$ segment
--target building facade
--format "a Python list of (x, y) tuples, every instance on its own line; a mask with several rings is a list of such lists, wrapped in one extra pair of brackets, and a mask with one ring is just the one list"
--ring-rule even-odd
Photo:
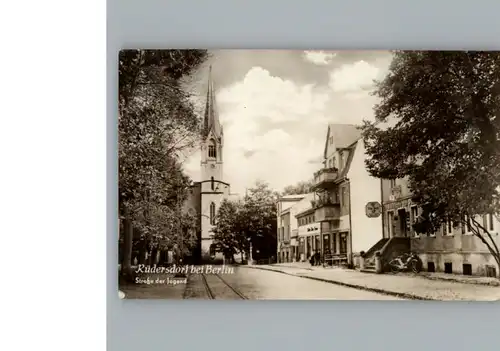
[[(409, 239), (411, 250), (419, 255), (423, 262), (423, 269), (432, 272), (438, 272), (484, 276), (488, 275), (493, 276), (497, 273), (495, 260), (484, 243), (472, 233), (469, 226), (456, 223), (449, 222), (444, 225), (435, 233), (424, 235), (416, 233), (412, 226), (423, 211), (412, 200), (412, 195), (408, 185), (408, 179), (381, 180), (383, 200), (384, 224), (384, 238), (402, 237)], [(500, 245), (499, 233), (500, 223), (495, 215), (478, 215), (475, 219), (488, 229), (497, 245)]]
[(286, 195), (279, 198), (276, 205), (277, 213), (277, 262), (295, 262), (296, 260), (298, 249), (298, 232), (297, 219), (292, 214), (291, 208), (295, 204), (303, 199), (307, 194), (300, 194), (296, 195)]
[[(366, 207), (368, 203), (379, 203), (381, 196), (381, 190), (379, 180), (370, 176), (366, 169), (364, 162), (366, 155), (364, 145), (356, 126), (345, 124), (330, 124), (328, 127), (323, 156), (323, 167), (314, 174), (314, 184), (313, 188), (315, 195), (311, 205), (311, 209), (299, 214), (299, 237), (301, 222), (304, 226), (309, 225), (308, 221), (309, 211), (314, 214), (313, 222), (317, 222), (321, 225), (312, 225), (320, 232), (311, 239), (311, 246), (314, 251), (318, 251), (323, 255), (327, 253), (345, 256), (348, 264), (355, 265), (355, 259), (360, 252), (369, 249), (382, 238), (382, 216), (368, 217), (366, 213)], [(308, 239), (305, 239), (305, 253), (308, 254)]]
[(236, 196), (230, 192), (230, 184), (224, 181), (223, 172), (223, 163), (224, 141), (223, 127), (220, 123), (216, 104), (214, 84), (211, 78), (211, 67), (210, 69), (203, 126), (201, 133), (201, 158), (200, 162), (201, 172), (201, 180), (194, 183), (190, 190), (189, 196), (185, 204), (184, 209), (192, 214), (196, 215), (199, 221), (198, 246), (195, 254), (200, 260), (207, 261), (216, 258), (222, 258), (220, 253), (216, 252), (213, 243), (211, 230), (215, 225), (216, 215), (222, 201)]

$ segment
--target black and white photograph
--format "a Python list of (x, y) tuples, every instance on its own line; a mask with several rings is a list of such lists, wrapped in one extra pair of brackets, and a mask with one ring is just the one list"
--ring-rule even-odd
[(500, 51), (381, 51), (279, 50), (127, 49), (119, 52), (118, 127), (118, 293), (121, 299), (283, 300), (423, 300), (500, 301), (500, 85)]

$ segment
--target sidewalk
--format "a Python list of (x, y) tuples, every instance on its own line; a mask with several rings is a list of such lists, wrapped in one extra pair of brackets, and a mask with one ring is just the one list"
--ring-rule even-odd
[(349, 287), (381, 293), (410, 299), (431, 300), (439, 300), (454, 301), (458, 300), (467, 301), (500, 301), (500, 287), (434, 279), (429, 279), (424, 276), (413, 276), (401, 274), (381, 274), (363, 273), (358, 271), (339, 268), (334, 268), (312, 267), (308, 264), (302, 263), (292, 263), (290, 264), (282, 264), (251, 266), (246, 266), (250, 268), (270, 270), (301, 277), (333, 283)]

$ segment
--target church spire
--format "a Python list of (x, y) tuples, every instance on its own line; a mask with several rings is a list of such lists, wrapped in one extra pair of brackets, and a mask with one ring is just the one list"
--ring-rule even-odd
[(206, 137), (212, 129), (214, 135), (218, 138), (220, 138), (222, 134), (222, 129), (220, 124), (216, 106), (215, 93), (214, 84), (212, 78), (212, 66), (209, 67), (208, 85), (206, 101), (205, 113), (204, 117), (203, 136)]

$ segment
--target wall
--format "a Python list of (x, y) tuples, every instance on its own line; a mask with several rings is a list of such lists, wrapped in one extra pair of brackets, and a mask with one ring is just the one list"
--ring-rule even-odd
[(357, 143), (351, 163), (348, 175), (350, 185), (351, 219), (351, 225), (352, 247), (353, 253), (358, 253), (361, 251), (367, 251), (377, 242), (383, 237), (382, 228), (382, 214), (376, 218), (370, 218), (366, 216), (365, 208), (367, 203), (373, 201), (381, 202), (381, 197), (380, 180), (369, 175), (364, 163), (367, 156), (365, 150), (363, 141), (360, 139)]
[[(448, 262), (452, 263), (452, 273), (463, 274), (463, 264), (472, 264), (472, 274), (477, 275), (485, 275), (486, 265), (492, 265), (496, 267), (496, 262), (486, 246), (479, 238), (470, 233), (462, 234), (462, 229), (459, 224), (450, 231), (446, 228), (442, 229), (433, 236), (425, 235), (414, 236), (411, 240), (411, 250), (419, 254), (422, 259), (424, 264), (424, 269), (427, 269), (427, 262), (434, 262), (436, 272), (444, 272), (444, 264)], [(498, 247), (500, 244), (500, 222), (493, 216), (493, 229), (490, 233)], [(477, 219), (482, 225), (482, 217)], [(489, 218), (487, 218), (487, 225), (490, 226)], [(488, 243), (492, 242), (487, 238)]]
[(284, 239), (290, 241), (291, 237), (290, 218), (290, 212), (288, 212), (286, 213), (281, 215), (281, 222), (282, 226), (284, 229)]
[(314, 193), (308, 193), (304, 198), (299, 201), (295, 202), (290, 208), (290, 221), (291, 231), (298, 229), (298, 222), (296, 216), (299, 213), (306, 210), (311, 208), (311, 204), (310, 201), (314, 199)]
[[(289, 259), (291, 259), (293, 254), (291, 246), (291, 242), (290, 238), (292, 229), (292, 223), (296, 221), (295, 216), (292, 217), (291, 209), (294, 205), (302, 200), (304, 196), (298, 195), (296, 196), (291, 195), (280, 198), (277, 202), (277, 246), (277, 253), (278, 261), (282, 262), (283, 253), (288, 254)], [(285, 240), (289, 240), (287, 244), (280, 245), (282, 238), (281, 234), (283, 230), (285, 234)], [(288, 211), (286, 215), (284, 213), (287, 209)]]
[[(390, 232), (388, 227), (389, 223), (388, 218), (388, 208), (392, 203), (392, 205), (402, 203), (399, 207), (404, 206), (408, 212), (412, 211), (410, 207), (406, 206), (406, 200), (412, 195), (408, 186), (408, 178), (403, 178), (401, 179), (395, 179), (395, 186), (400, 186), (401, 190), (398, 198), (397, 196), (394, 200), (390, 200), (391, 192), (391, 180), (385, 179), (379, 180), (379, 189), (381, 185), (382, 194), (381, 195), (383, 207), (383, 213), (384, 219), (382, 220), (383, 230), (383, 237), (390, 238)], [(397, 214), (397, 209), (394, 209), (393, 212), (396, 217)], [(396, 227), (399, 228), (399, 223), (396, 223)], [(411, 199), (408, 201), (411, 202)]]
[[(229, 186), (223, 183), (219, 183), (219, 188), (216, 193), (211, 191), (211, 186), (210, 182), (203, 182), (201, 188), (202, 188), (201, 195), (201, 241), (202, 256), (206, 256), (209, 252), (209, 248), (213, 241), (211, 240), (212, 233), (211, 231), (213, 227), (210, 223), (210, 205), (213, 201), (215, 203), (215, 207), (216, 213), (220, 207), (221, 202), (226, 198), (229, 197), (229, 193), (230, 189)], [(208, 186), (208, 192), (205, 192)]]

